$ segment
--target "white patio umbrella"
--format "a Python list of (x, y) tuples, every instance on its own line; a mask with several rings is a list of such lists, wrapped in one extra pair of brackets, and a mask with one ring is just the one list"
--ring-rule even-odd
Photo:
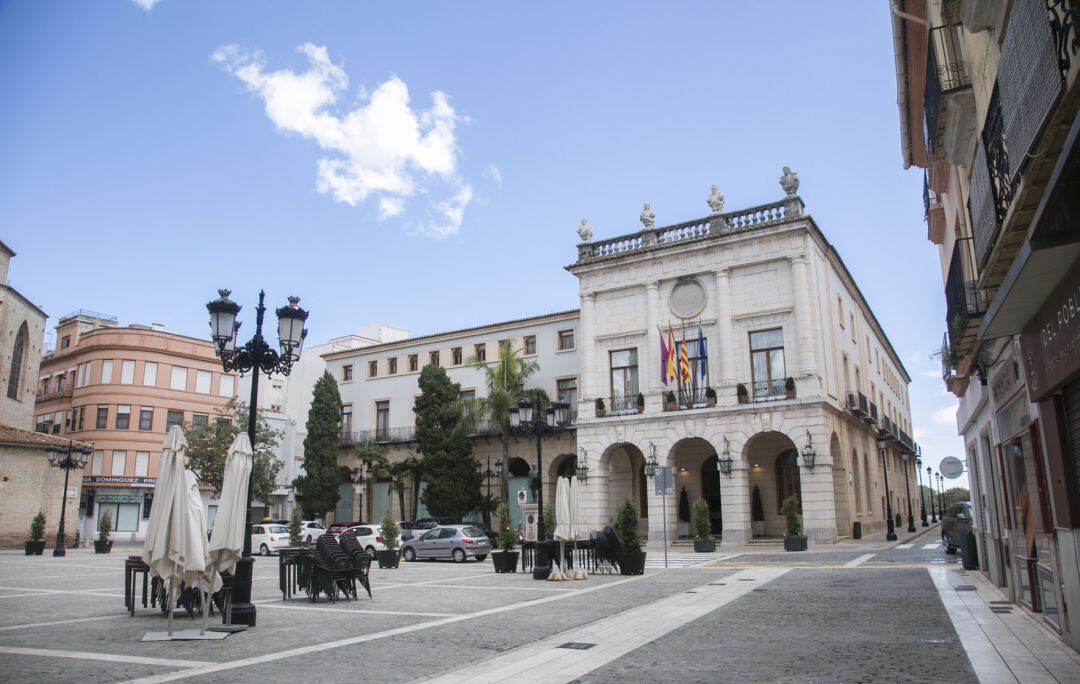
[[(209, 542), (207, 562), (207, 570), (209, 574), (209, 592), (213, 593), (221, 587), (220, 573), (231, 569), (242, 556), (246, 527), (247, 496), (253, 455), (251, 444), (246, 433), (239, 433), (231, 444), (225, 465), (215, 524)], [(204, 630), (208, 619), (208, 610), (204, 610)]]
[[(564, 542), (574, 538), (573, 526), (570, 518), (569, 499), (569, 479), (562, 477), (557, 478), (555, 507), (556, 523), (554, 534), (555, 539), (560, 541), (559, 548), (559, 562), (560, 568), (565, 561)], [(569, 575), (554, 569), (548, 578), (551, 582), (570, 579)]]
[[(576, 477), (569, 478), (568, 495), (568, 504), (570, 525), (574, 542), (574, 550), (576, 553), (576, 541), (579, 539), (584, 539), (588, 537), (588, 532), (587, 528), (579, 523), (579, 490), (580, 484)], [(579, 580), (587, 579), (588, 575), (584, 568), (576, 567), (569, 578)]]

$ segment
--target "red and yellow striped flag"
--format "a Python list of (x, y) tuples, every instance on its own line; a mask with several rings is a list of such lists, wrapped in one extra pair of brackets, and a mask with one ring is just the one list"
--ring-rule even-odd
[(679, 350), (679, 368), (682, 381), (685, 383), (689, 382), (690, 378), (690, 372), (687, 348), (685, 339), (680, 343)]

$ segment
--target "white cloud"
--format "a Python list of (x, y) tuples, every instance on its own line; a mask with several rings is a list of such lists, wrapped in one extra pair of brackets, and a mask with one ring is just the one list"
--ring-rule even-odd
[(493, 163), (489, 163), (485, 170), (485, 176), (494, 182), (497, 186), (501, 187), (503, 183), (503, 178), (501, 170)]
[(940, 409), (934, 412), (931, 419), (936, 423), (943, 425), (954, 426), (956, 425), (956, 413), (959, 406), (956, 405)]
[(148, 12), (152, 10), (154, 6), (160, 2), (160, 0), (132, 0), (132, 2), (140, 7), (144, 10)]
[(370, 92), (362, 88), (355, 107), (339, 113), (331, 110), (348, 88), (348, 77), (343, 68), (329, 58), (326, 47), (308, 43), (297, 48), (309, 61), (307, 70), (299, 73), (288, 69), (267, 71), (263, 54), (230, 45), (217, 49), (211, 58), (263, 99), (267, 116), (279, 130), (314, 140), (327, 155), (317, 161), (316, 189), (354, 207), (373, 195), (378, 198), (379, 219), (386, 219), (406, 212), (406, 200), (416, 194), (453, 193), (447, 200), (432, 200), (434, 219), (417, 224), (413, 232), (441, 238), (457, 233), (463, 221), (465, 208), (473, 199), (472, 189), (457, 173), (458, 150), (454, 130), (459, 119), (444, 92), (431, 93), (432, 108), (422, 111), (412, 109), (407, 85), (395, 75)]
[(930, 371), (925, 371), (921, 374), (925, 377), (933, 379), (937, 379), (941, 378), (942, 374), (941, 370), (928, 370)]

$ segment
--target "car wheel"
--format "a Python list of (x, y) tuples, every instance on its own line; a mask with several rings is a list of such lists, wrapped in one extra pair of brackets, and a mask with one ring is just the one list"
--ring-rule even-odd
[(366, 549), (367, 554), (373, 558), (377, 557), (376, 556), (376, 550), (374, 546), (368, 546)]
[(412, 562), (416, 560), (416, 556), (415, 551), (410, 547), (406, 547), (403, 552), (403, 556), (404, 560), (408, 562)]
[(270, 554), (269, 548), (266, 544), (262, 544), (260, 547), (260, 555), (265, 556), (269, 556)]
[(452, 555), (453, 560), (458, 563), (463, 563), (466, 559), (466, 552), (462, 549), (458, 548), (453, 550)]
[(943, 534), (942, 537), (942, 544), (944, 548), (946, 553), (951, 555), (957, 553), (957, 547), (953, 546), (950, 544), (947, 536)]
[(309, 534), (306, 539), (306, 542), (310, 544), (311, 542), (312, 544), (312, 536)]

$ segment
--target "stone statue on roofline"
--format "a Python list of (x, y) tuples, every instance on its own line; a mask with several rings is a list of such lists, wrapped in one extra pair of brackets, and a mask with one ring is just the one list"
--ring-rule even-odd
[(578, 234), (582, 243), (586, 243), (591, 242), (593, 234), (593, 230), (591, 225), (586, 218), (582, 218), (577, 229)]
[(639, 218), (645, 229), (652, 229), (654, 226), (656, 217), (652, 210), (651, 211), (650, 203), (644, 203), (644, 208)]
[(797, 173), (793, 172), (787, 165), (782, 168), (784, 173), (779, 182), (781, 187), (789, 197), (796, 195), (799, 187), (799, 179)]
[(717, 185), (711, 185), (711, 193), (707, 198), (707, 203), (710, 208), (712, 214), (720, 214), (723, 210), (725, 199), (724, 195), (719, 191)]

